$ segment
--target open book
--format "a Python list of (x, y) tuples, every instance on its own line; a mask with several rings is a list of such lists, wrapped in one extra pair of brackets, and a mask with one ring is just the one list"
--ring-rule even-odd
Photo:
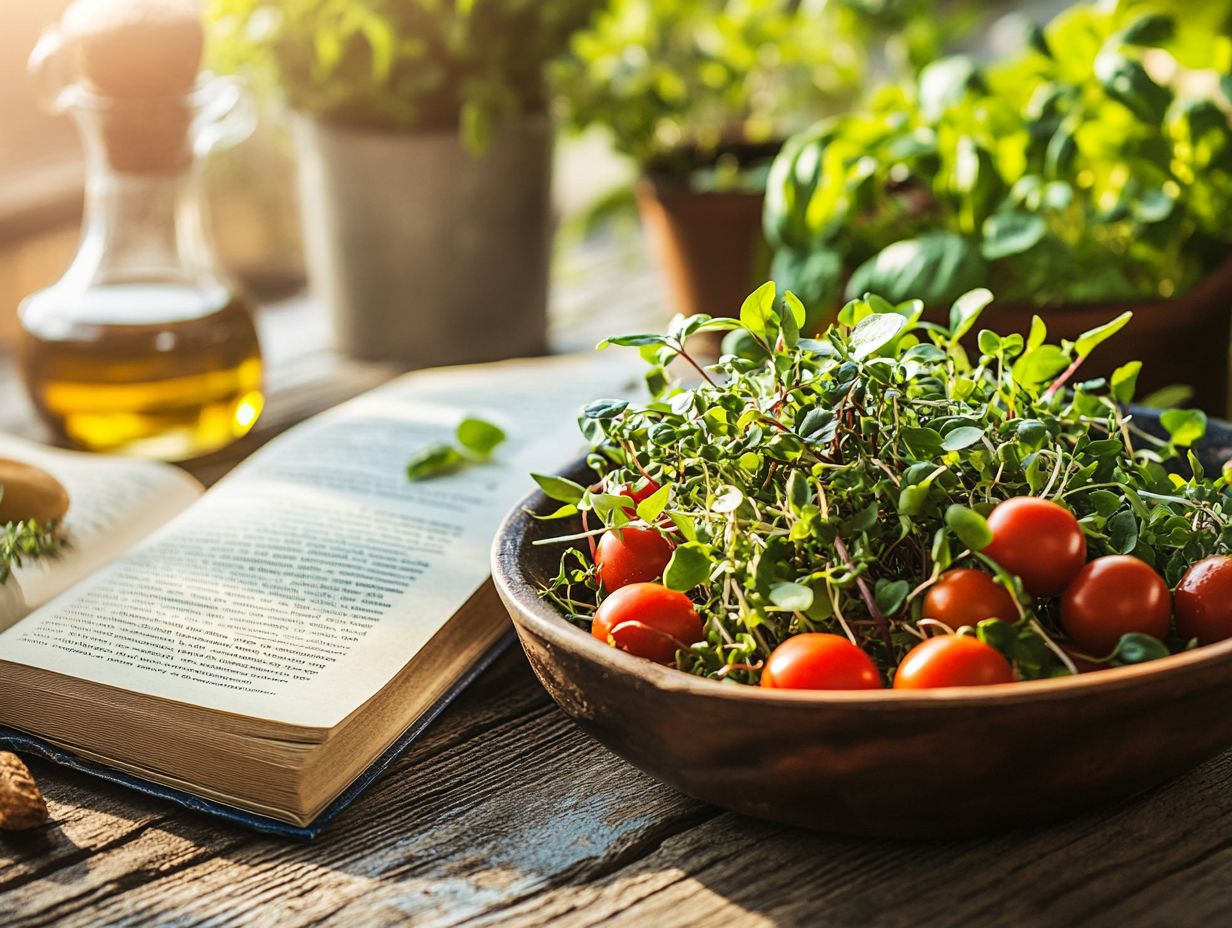
[[(581, 449), (575, 422), (583, 398), (630, 391), (630, 368), (617, 360), (561, 358), (413, 373), (305, 423), (275, 440), (206, 493), (174, 466), (56, 451), (0, 435), (0, 455), (34, 464), (57, 476), (71, 494), (65, 525), (72, 546), (60, 560), (21, 567), (0, 590), (0, 725), (33, 736), (75, 758), (278, 822), (307, 827), (443, 699), (507, 633), (509, 621), (487, 581), (490, 539), (504, 513), (531, 487), (527, 472), (558, 469)], [(500, 424), (509, 437), (490, 462), (420, 483), (407, 482), (404, 465), (414, 452), (449, 437), (467, 414)]]

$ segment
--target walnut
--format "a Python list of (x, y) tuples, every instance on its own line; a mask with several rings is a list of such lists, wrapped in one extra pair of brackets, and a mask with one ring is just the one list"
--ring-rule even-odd
[(48, 813), (45, 801), (28, 768), (15, 754), (0, 751), (0, 830), (26, 830), (38, 827), (46, 822)]

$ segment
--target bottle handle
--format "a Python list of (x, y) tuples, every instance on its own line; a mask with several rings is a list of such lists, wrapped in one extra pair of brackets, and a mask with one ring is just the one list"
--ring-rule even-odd
[(257, 113), (254, 101), (237, 79), (229, 77), (212, 77), (204, 86), (207, 95), (193, 119), (193, 150), (196, 156), (201, 157), (218, 148), (232, 146), (249, 137), (257, 126)]
[(73, 82), (62, 33), (54, 26), (42, 32), (28, 58), (27, 69), (36, 80), (39, 104), (52, 113), (62, 113), (69, 104), (67, 95)]

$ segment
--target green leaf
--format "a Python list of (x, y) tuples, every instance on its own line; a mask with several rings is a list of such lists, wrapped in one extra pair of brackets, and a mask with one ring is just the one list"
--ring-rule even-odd
[(993, 294), (987, 288), (977, 288), (961, 295), (951, 306), (949, 317), (951, 341), (957, 342), (962, 339), (977, 321), (982, 311), (993, 299)]
[(903, 516), (911, 517), (919, 514), (922, 510), (930, 488), (928, 484), (918, 484), (903, 487), (900, 491), (897, 504), (898, 512)]
[(1112, 375), (1110, 383), (1111, 392), (1115, 400), (1122, 405), (1127, 405), (1131, 403), (1135, 392), (1139, 373), (1142, 367), (1142, 361), (1130, 361), (1116, 369)]
[(586, 418), (602, 420), (615, 418), (624, 412), (629, 406), (628, 401), (619, 399), (598, 399), (589, 403), (584, 407), (583, 414)]
[(666, 345), (670, 343), (666, 336), (656, 334), (634, 334), (632, 335), (616, 336), (605, 339), (597, 345), (597, 350), (610, 346), (631, 347), (641, 347), (651, 345)]
[(713, 566), (711, 558), (701, 546), (691, 543), (675, 547), (664, 573), (663, 582), (666, 587), (682, 592), (686, 592), (704, 583), (709, 579)]
[(962, 294), (983, 284), (985, 276), (985, 263), (966, 238), (956, 233), (941, 232), (893, 243), (856, 268), (849, 279), (847, 293), (852, 296), (874, 291), (893, 303), (919, 298), (929, 305), (950, 303)]
[(1125, 44), (1138, 46), (1159, 47), (1169, 41), (1175, 33), (1175, 24), (1172, 16), (1162, 13), (1149, 13), (1136, 19), (1123, 29), (1120, 34), (1121, 39)]
[(455, 471), (465, 462), (457, 448), (447, 444), (440, 444), (428, 448), (414, 455), (407, 464), (406, 477), (411, 481), (419, 481), (446, 474)]
[(744, 300), (739, 313), (740, 322), (751, 332), (759, 336), (767, 342), (772, 342), (771, 331), (776, 320), (774, 309), (776, 293), (776, 285), (774, 281), (766, 281)]
[(945, 433), (941, 446), (944, 451), (958, 451), (969, 447), (980, 442), (984, 434), (984, 429), (970, 426), (960, 426)]
[(1168, 433), (1172, 444), (1181, 447), (1187, 447), (1197, 444), (1205, 434), (1207, 422), (1206, 414), (1202, 410), (1192, 409), (1170, 409), (1163, 412), (1160, 417), (1160, 423)]
[(1047, 328), (1042, 318), (1038, 315), (1033, 315), (1031, 324), (1025, 346), (1025, 351), (1030, 352), (1042, 345), (1047, 337)]
[(1157, 125), (1163, 120), (1164, 114), (1172, 99), (1171, 91), (1154, 81), (1141, 63), (1116, 52), (1103, 52), (1095, 60), (1095, 73), (1109, 96), (1121, 103), (1146, 122)]
[(1110, 543), (1114, 551), (1121, 554), (1131, 554), (1137, 546), (1138, 538), (1138, 520), (1132, 511), (1125, 510), (1111, 517), (1107, 525), (1107, 529)]
[(804, 306), (800, 299), (791, 290), (784, 293), (783, 301), (789, 312), (790, 316), (794, 319), (797, 329), (804, 327), (806, 323), (807, 314)]
[(725, 514), (734, 512), (743, 504), (745, 497), (743, 493), (737, 486), (725, 486), (715, 500), (712, 508), (716, 512)]
[(1049, 433), (1045, 424), (1037, 419), (1021, 419), (1016, 427), (1015, 432), (1016, 440), (1033, 449), (1038, 449), (1047, 440)]
[(1075, 350), (1078, 356), (1083, 357), (1087, 356), (1100, 344), (1108, 338), (1120, 331), (1131, 320), (1133, 315), (1132, 311), (1126, 311), (1107, 323), (1085, 332), (1079, 336), (1075, 343)]
[(844, 524), (844, 531), (855, 533), (865, 532), (871, 529), (877, 524), (879, 513), (879, 506), (877, 502), (873, 501), (847, 520)]
[(581, 501), (587, 492), (586, 488), (575, 482), (563, 477), (539, 474), (531, 475), (548, 498), (561, 502), (575, 505)]
[(670, 498), (671, 490), (670, 485), (663, 485), (651, 495), (636, 505), (636, 513), (638, 518), (647, 523), (652, 524), (656, 522), (664, 510)]
[(455, 436), (458, 443), (464, 451), (477, 458), (486, 459), (502, 443), (506, 440), (506, 433), (497, 425), (475, 417), (466, 417), (457, 427)]
[(976, 627), (976, 634), (978, 639), (996, 649), (1008, 658), (1012, 659), (1018, 637), (1018, 631), (1011, 623), (998, 618), (981, 620)]
[(1037, 24), (1032, 23), (1028, 25), (1027, 36), (1027, 45), (1034, 50), (1045, 57), (1052, 58), (1053, 54), (1047, 40), (1044, 30)]
[(910, 591), (910, 584), (905, 580), (900, 579), (891, 581), (885, 578), (879, 578), (875, 584), (874, 593), (874, 601), (883, 614), (890, 616), (899, 612), (902, 608)]
[(852, 357), (858, 360), (870, 356), (894, 340), (905, 326), (906, 320), (900, 315), (893, 313), (878, 313), (866, 317), (856, 324), (851, 333), (850, 342)]
[(803, 612), (811, 608), (814, 598), (813, 590), (809, 587), (795, 582), (778, 582), (770, 590), (769, 597), (772, 603), (781, 608), (797, 612)]
[(982, 231), (981, 254), (987, 260), (992, 261), (1020, 254), (1032, 248), (1042, 240), (1047, 232), (1047, 225), (1039, 215), (1006, 209), (990, 216), (983, 222)]
[(993, 533), (986, 519), (974, 510), (959, 504), (952, 504), (946, 509), (945, 518), (947, 527), (952, 531), (962, 544), (974, 551), (979, 551), (986, 547), (993, 540)]
[(942, 438), (939, 432), (932, 428), (907, 426), (900, 430), (900, 436), (907, 447), (916, 458), (921, 461), (928, 461), (938, 456), (942, 449)]
[(807, 442), (823, 444), (832, 440), (837, 432), (837, 419), (833, 411), (827, 408), (818, 406), (811, 409), (807, 412), (797, 429), (797, 433)]
[(1152, 636), (1135, 632), (1122, 635), (1109, 661), (1113, 666), (1122, 666), (1147, 662), (1168, 656), (1170, 652), (1162, 642)]
[(1027, 352), (1014, 363), (1012, 370), (1015, 381), (1024, 386), (1032, 387), (1037, 386), (1054, 377), (1070, 364), (1070, 357), (1057, 346), (1045, 344)]
[(1074, 134), (1074, 127), (1064, 123), (1052, 136), (1046, 149), (1045, 160), (1045, 171), (1049, 177), (1067, 179), (1071, 172), (1077, 151), (1077, 145)]
[(1002, 342), (998, 335), (990, 330), (984, 329), (979, 332), (977, 339), (977, 344), (981, 353), (988, 355), (994, 355), (1000, 350)]

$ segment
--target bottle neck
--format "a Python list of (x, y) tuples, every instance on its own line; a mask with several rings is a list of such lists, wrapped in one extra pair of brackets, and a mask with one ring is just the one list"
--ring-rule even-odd
[(82, 289), (113, 284), (170, 283), (204, 288), (217, 284), (211, 244), (203, 221), (200, 171), (192, 161), (166, 171), (134, 171), (117, 169), (95, 114), (79, 114), (78, 121), (85, 144), (87, 176), (83, 228), (78, 252), (59, 285)]

